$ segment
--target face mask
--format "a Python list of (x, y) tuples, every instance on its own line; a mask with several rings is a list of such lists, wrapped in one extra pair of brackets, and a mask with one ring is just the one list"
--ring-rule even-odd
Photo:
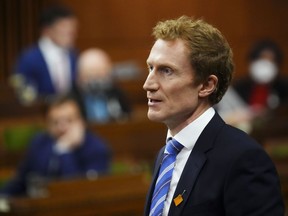
[(107, 80), (92, 80), (88, 82), (81, 88), (85, 91), (84, 92), (93, 94), (102, 93), (110, 89), (112, 85), (111, 81)]
[(254, 61), (250, 66), (249, 71), (250, 69), (250, 74), (253, 80), (258, 83), (262, 84), (266, 84), (272, 81), (276, 77), (277, 73), (277, 68), (275, 64), (270, 61), (266, 60), (256, 60), (258, 61)]

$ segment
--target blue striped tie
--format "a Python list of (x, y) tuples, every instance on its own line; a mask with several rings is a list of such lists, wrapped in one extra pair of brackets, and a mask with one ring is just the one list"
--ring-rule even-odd
[(183, 147), (183, 145), (182, 145), (174, 139), (170, 139), (166, 145), (166, 151), (169, 153), (165, 153), (159, 173), (158, 178), (156, 182), (152, 199), (151, 203), (150, 212), (149, 216), (158, 216), (162, 215), (165, 200), (170, 187), (170, 184), (174, 167), (177, 154), (180, 152)]

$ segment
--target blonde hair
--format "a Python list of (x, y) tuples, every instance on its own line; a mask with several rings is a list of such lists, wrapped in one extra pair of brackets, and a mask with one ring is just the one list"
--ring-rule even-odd
[(209, 97), (210, 104), (216, 104), (221, 100), (227, 89), (231, 81), (234, 67), (233, 61), (232, 57), (233, 57), (232, 51), (228, 43), (220, 31), (211, 25), (200, 19), (195, 19), (186, 16), (182, 16), (178, 18), (159, 22), (153, 29), (152, 35), (157, 39), (170, 40), (180, 39), (184, 41), (190, 53), (190, 60), (192, 67), (195, 71), (196, 84), (197, 83), (205, 82), (210, 75), (215, 75), (218, 79), (218, 85), (215, 91)]

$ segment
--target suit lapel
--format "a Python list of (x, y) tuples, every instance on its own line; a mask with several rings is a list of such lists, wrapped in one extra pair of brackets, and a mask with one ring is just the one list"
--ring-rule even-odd
[[(205, 154), (197, 152), (192, 151), (188, 160), (187, 163), (190, 166), (185, 166), (185, 169), (184, 169), (174, 194), (171, 204), (169, 212), (169, 215), (174, 215), (172, 216), (180, 215), (183, 207), (186, 203), (195, 183), (198, 176), (206, 161), (206, 157)], [(182, 194), (183, 200), (183, 202), (178, 206), (176, 206), (173, 200), (180, 194)]]
[(76, 66), (77, 61), (77, 57), (74, 51), (73, 50), (69, 50), (69, 61), (71, 69), (70, 71), (71, 79), (74, 82), (76, 78), (76, 74), (77, 68), (76, 70), (77, 64)]
[[(219, 131), (225, 123), (224, 122), (217, 113), (216, 113), (212, 119), (205, 128), (198, 139), (188, 159), (179, 181), (172, 200), (168, 216), (179, 216), (183, 210), (183, 208), (188, 200), (191, 193), (192, 193), (194, 186), (201, 171), (204, 166), (207, 159), (206, 152), (212, 149), (214, 141)], [(181, 204), (177, 206), (174, 203), (173, 199), (174, 199), (180, 194), (182, 194), (183, 200)]]

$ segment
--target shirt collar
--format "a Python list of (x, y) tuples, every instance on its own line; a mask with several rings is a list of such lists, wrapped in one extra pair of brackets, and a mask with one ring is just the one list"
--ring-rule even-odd
[(40, 38), (39, 43), (40, 48), (43, 52), (44, 49), (45, 51), (55, 53), (55, 52), (60, 53), (65, 53), (66, 51), (67, 50), (63, 48), (54, 43), (49, 37), (44, 36)]
[(214, 116), (215, 112), (214, 108), (210, 107), (210, 108), (205, 111), (205, 112), (192, 122), (184, 128), (173, 137), (170, 130), (168, 128), (167, 137), (167, 142), (170, 137), (175, 139), (180, 143), (186, 148), (189, 150), (192, 150), (197, 140), (202, 132), (206, 126)]

